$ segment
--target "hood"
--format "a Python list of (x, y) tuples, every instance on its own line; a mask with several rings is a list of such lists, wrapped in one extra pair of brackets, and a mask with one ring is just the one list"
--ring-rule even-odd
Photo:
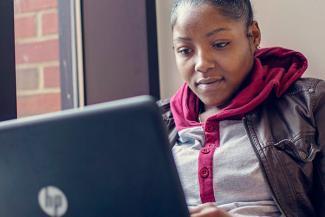
[[(241, 89), (225, 108), (221, 110), (215, 115), (209, 118), (208, 120), (222, 120), (234, 117), (242, 116), (251, 111), (267, 99), (268, 96), (273, 92), (278, 98), (298, 79), (299, 79), (306, 70), (308, 66), (307, 60), (303, 54), (295, 51), (279, 47), (275, 47), (273, 48), (269, 48), (259, 49), (255, 54), (254, 64), (249, 81), (246, 86)], [(197, 122), (200, 101), (198, 97), (193, 93), (185, 82), (171, 99), (171, 107), (177, 130), (181, 130), (188, 127), (201, 126), (202, 124)]]

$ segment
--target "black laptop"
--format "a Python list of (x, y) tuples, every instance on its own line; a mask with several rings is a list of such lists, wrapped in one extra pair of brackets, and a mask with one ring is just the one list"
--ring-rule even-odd
[(146, 96), (142, 96), (66, 111), (53, 114), (10, 121), (0, 123), (0, 216), (11, 217), (44, 217), (49, 216), (58, 217), (62, 216), (69, 217), (189, 217), (182, 189), (172, 155), (170, 151), (165, 127), (162, 121), (159, 109), (153, 99)]

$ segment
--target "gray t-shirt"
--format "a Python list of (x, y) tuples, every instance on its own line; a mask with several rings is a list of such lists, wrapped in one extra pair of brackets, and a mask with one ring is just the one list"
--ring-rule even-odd
[[(234, 216), (282, 216), (272, 197), (272, 194), (263, 174), (257, 157), (247, 135), (243, 124), (241, 120), (228, 120), (219, 122), (220, 143), (213, 155), (213, 190), (216, 206), (225, 210)], [(199, 154), (205, 143), (204, 138), (204, 131), (202, 127), (195, 127), (185, 129), (179, 132), (179, 140), (173, 148), (173, 152), (176, 163), (184, 191), (188, 206), (196, 206), (201, 204), (198, 166)]]

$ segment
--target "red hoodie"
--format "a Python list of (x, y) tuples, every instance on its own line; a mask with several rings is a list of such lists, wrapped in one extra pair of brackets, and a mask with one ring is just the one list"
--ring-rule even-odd
[(267, 99), (272, 90), (278, 98), (304, 73), (308, 66), (307, 59), (301, 53), (278, 47), (273, 48), (267, 48), (258, 50), (255, 54), (254, 66), (250, 74), (251, 78), (248, 84), (239, 91), (229, 104), (215, 115), (211, 117), (204, 123), (199, 123), (197, 119), (199, 111), (199, 99), (190, 89), (187, 84), (184, 84), (171, 99), (171, 109), (178, 132), (183, 129), (198, 126), (203, 126), (205, 133), (205, 146), (201, 151), (199, 157), (199, 164), (198, 169), (199, 173), (200, 193), (202, 202), (214, 202), (212, 173), (213, 157), (214, 150), (219, 146), (219, 121), (236, 117), (240, 117), (253, 110)]
[[(299, 78), (300, 78), (307, 68), (308, 65), (307, 60), (301, 53), (294, 51), (278, 47), (273, 48), (266, 48), (258, 50), (255, 55), (255, 61), (253, 70), (250, 75), (252, 79), (249, 84), (245, 87), (231, 100), (230, 104), (214, 116), (208, 119), (221, 120), (240, 115), (243, 115), (251, 111), (263, 102), (270, 94), (274, 89), (275, 95), (279, 97)], [(197, 121), (199, 106), (199, 99), (190, 89), (187, 84), (181, 85), (181, 87), (171, 99), (171, 108), (177, 129), (180, 130), (186, 128), (200, 125)]]

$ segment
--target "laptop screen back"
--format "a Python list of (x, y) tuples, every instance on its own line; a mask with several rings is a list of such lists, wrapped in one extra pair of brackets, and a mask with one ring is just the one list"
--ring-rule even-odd
[(161, 119), (159, 110), (152, 99), (148, 97), (138, 97), (109, 103), (96, 105), (80, 110), (73, 110), (47, 116), (4, 122), (0, 124), (0, 216), (21, 217), (43, 216), (100, 217), (104, 216), (123, 217), (129, 216), (138, 217), (182, 217), (188, 216), (188, 212), (172, 155), (169, 149), (166, 131)]

